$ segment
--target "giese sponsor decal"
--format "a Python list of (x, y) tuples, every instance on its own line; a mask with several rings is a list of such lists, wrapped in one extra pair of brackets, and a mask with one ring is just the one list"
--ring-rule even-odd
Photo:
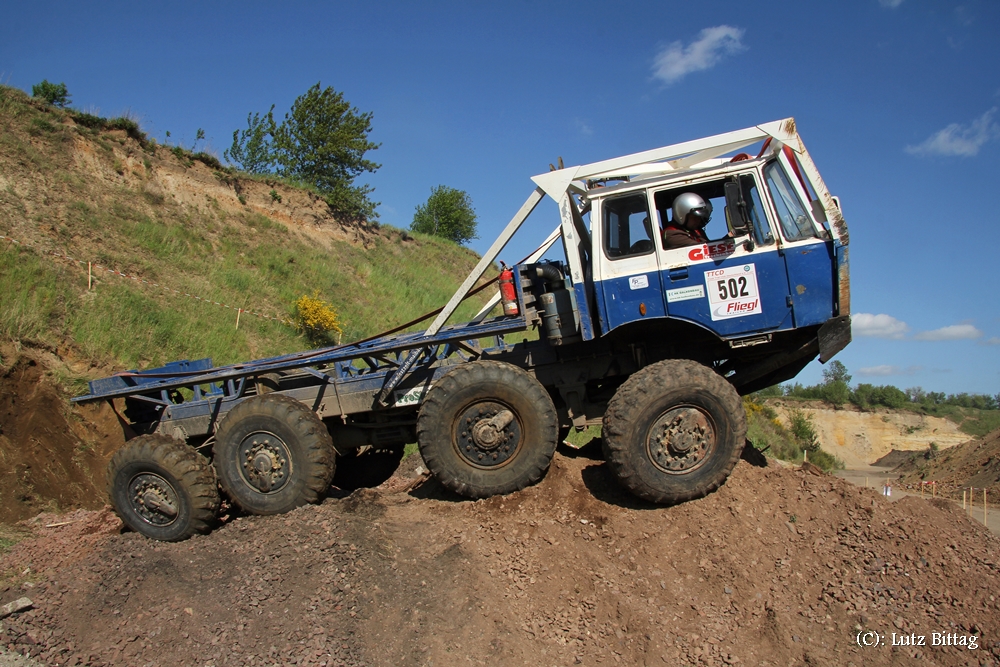
[(705, 244), (693, 248), (689, 251), (688, 256), (690, 260), (697, 260), (710, 259), (731, 255), (735, 250), (735, 243), (731, 241), (723, 241), (715, 243)]

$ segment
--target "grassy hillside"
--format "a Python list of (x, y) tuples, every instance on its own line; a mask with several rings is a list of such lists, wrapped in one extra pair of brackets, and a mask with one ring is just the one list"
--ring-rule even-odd
[[(221, 364), (304, 349), (312, 345), (290, 325), (244, 313), (236, 329), (237, 307), (281, 319), (292, 315), (296, 298), (314, 294), (333, 305), (340, 315), (344, 341), (355, 340), (409, 320), (444, 303), (479, 258), (469, 250), (440, 240), (384, 227), (339, 224), (316, 194), (278, 182), (252, 178), (222, 168), (214, 159), (150, 141), (127, 122), (95, 122), (92, 117), (48, 106), (16, 89), (0, 86), (0, 234), (21, 243), (4, 240), (0, 248), (0, 333), (2, 339), (56, 350), (78, 370), (153, 366), (175, 359), (209, 356)], [(130, 275), (130, 279), (95, 268), (93, 289), (88, 290), (88, 263)], [(468, 303), (456, 318), (467, 318), (479, 305)]]

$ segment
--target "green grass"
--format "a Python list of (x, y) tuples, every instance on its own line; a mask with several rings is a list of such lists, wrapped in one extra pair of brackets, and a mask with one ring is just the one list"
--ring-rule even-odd
[(20, 527), (4, 525), (0, 524), (0, 556), (10, 551), (12, 547), (30, 535), (30, 531)]
[[(801, 464), (805, 458), (804, 449), (812, 445), (806, 441), (815, 440), (815, 434), (807, 417), (799, 413), (799, 417), (803, 422), (808, 433), (803, 439), (781, 423), (775, 411), (765, 404), (756, 402), (748, 395), (743, 401), (748, 423), (747, 438), (756, 449), (765, 450), (767, 455), (782, 460)], [(844, 465), (839, 459), (821, 449), (814, 449), (808, 452), (808, 460), (824, 470), (842, 469)]]
[(1000, 428), (1000, 410), (984, 410), (973, 408), (967, 408), (951, 405), (929, 405), (927, 406), (920, 406), (913, 410), (918, 413), (947, 419), (959, 425), (961, 431), (973, 436), (980, 437)]
[[(147, 183), (111, 184), (95, 178), (68, 156), (65, 138), (74, 133), (95, 144), (91, 155), (111, 168), (126, 157), (121, 139), (104, 133), (109, 126), (77, 112), (75, 131), (67, 122), (71, 112), (41, 108), (20, 91), (0, 86), (0, 169), (22, 174), (21, 185), (0, 190), (0, 232), (161, 285), (156, 287), (94, 269), (94, 290), (87, 291), (87, 267), (14, 246), (0, 252), (0, 337), (9, 340), (39, 340), (54, 346), (70, 345), (96, 365), (143, 369), (177, 359), (210, 357), (220, 365), (309, 348), (311, 344), (291, 327), (244, 313), (236, 330), (236, 308), (241, 307), (279, 318), (291, 318), (297, 298), (316, 293), (338, 311), (346, 342), (374, 335), (443, 305), (478, 259), (470, 250), (418, 234), (415, 241), (403, 242), (398, 232), (385, 228), (365, 247), (331, 240), (328, 247), (252, 210), (226, 212), (211, 196), (201, 207), (185, 206), (146, 187)], [(489, 294), (462, 305), (451, 322), (468, 320)], [(173, 160), (168, 151), (158, 151), (153, 160)], [(203, 302), (176, 294), (172, 290), (202, 297)], [(157, 168), (149, 158), (145, 158), (147, 173)], [(23, 181), (37, 184), (37, 190), (24, 189)], [(220, 178), (225, 183), (234, 176), (227, 171)]]

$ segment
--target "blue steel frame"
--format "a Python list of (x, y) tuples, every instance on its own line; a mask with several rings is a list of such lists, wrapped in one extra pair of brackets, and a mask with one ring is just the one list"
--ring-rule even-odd
[[(432, 337), (422, 332), (384, 337), (358, 344), (348, 344), (214, 368), (210, 359), (172, 362), (162, 367), (141, 371), (129, 371), (89, 382), (90, 393), (71, 400), (81, 403), (118, 398), (131, 398), (174, 409), (182, 405), (199, 413), (213, 412), (212, 405), (240, 398), (245, 395), (248, 378), (281, 371), (300, 370), (316, 377), (318, 384), (380, 381), (375, 392), (384, 384), (384, 379), (398, 371), (411, 351), (421, 351), (413, 370), (425, 369), (434, 363), (455, 355), (467, 360), (484, 352), (468, 342), (496, 336), (499, 347), (503, 346), (502, 335), (525, 331), (529, 327), (523, 315), (495, 318), (484, 322), (446, 327)], [(176, 390), (189, 389), (194, 395), (181, 403), (176, 402)]]

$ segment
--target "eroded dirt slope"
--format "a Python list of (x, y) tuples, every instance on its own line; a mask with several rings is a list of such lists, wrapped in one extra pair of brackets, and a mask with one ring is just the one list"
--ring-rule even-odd
[(925, 451), (933, 441), (941, 450), (969, 441), (971, 436), (961, 431), (958, 425), (946, 419), (902, 411), (897, 412), (881, 409), (870, 411), (863, 411), (848, 405), (837, 409), (811, 407), (808, 403), (768, 401), (776, 410), (784, 423), (789, 423), (788, 414), (790, 409), (799, 409), (811, 419), (822, 448), (840, 459), (849, 469), (870, 465), (893, 450), (908, 451)]
[(911, 470), (901, 475), (898, 483), (911, 486), (919, 484), (922, 480), (936, 481), (939, 492), (959, 499), (964, 488), (975, 487), (980, 494), (985, 487), (993, 503), (1000, 501), (1000, 428), (981, 438), (943, 452), (939, 452), (928, 460), (921, 458), (917, 460), (918, 468), (913, 470), (913, 465), (905, 466)]
[[(601, 461), (584, 453), (559, 452), (542, 484), (509, 496), (471, 503), (446, 494), (431, 480), (409, 492), (390, 492), (406, 485), (405, 480), (281, 516), (232, 518), (210, 535), (175, 544), (157, 544), (135, 534), (108, 534), (109, 516), (98, 512), (67, 526), (43, 528), (0, 560), (0, 570), (44, 572), (32, 588), (14, 582), (0, 589), (0, 603), (28, 594), (36, 609), (5, 620), (0, 645), (37, 656), (43, 664), (144, 665), (568, 665), (791, 664), (796, 665), (993, 664), (1000, 651), (1000, 603), (995, 598), (1000, 541), (949, 505), (909, 498), (894, 503), (835, 478), (782, 468), (756, 468), (742, 461), (724, 488), (704, 499), (665, 509), (641, 504), (618, 490)], [(927, 647), (858, 647), (856, 637), (861, 629), (927, 637)], [(929, 646), (933, 632), (976, 638), (977, 648)]]
[(5, 346), (2, 356), (8, 367), (0, 366), (0, 523), (10, 523), (30, 517), (45, 509), (100, 508), (107, 499), (104, 489), (106, 465), (113, 453), (125, 441), (112, 410), (107, 405), (69, 406), (64, 395), (47, 375), (47, 363), (39, 351), (11, 356)]

